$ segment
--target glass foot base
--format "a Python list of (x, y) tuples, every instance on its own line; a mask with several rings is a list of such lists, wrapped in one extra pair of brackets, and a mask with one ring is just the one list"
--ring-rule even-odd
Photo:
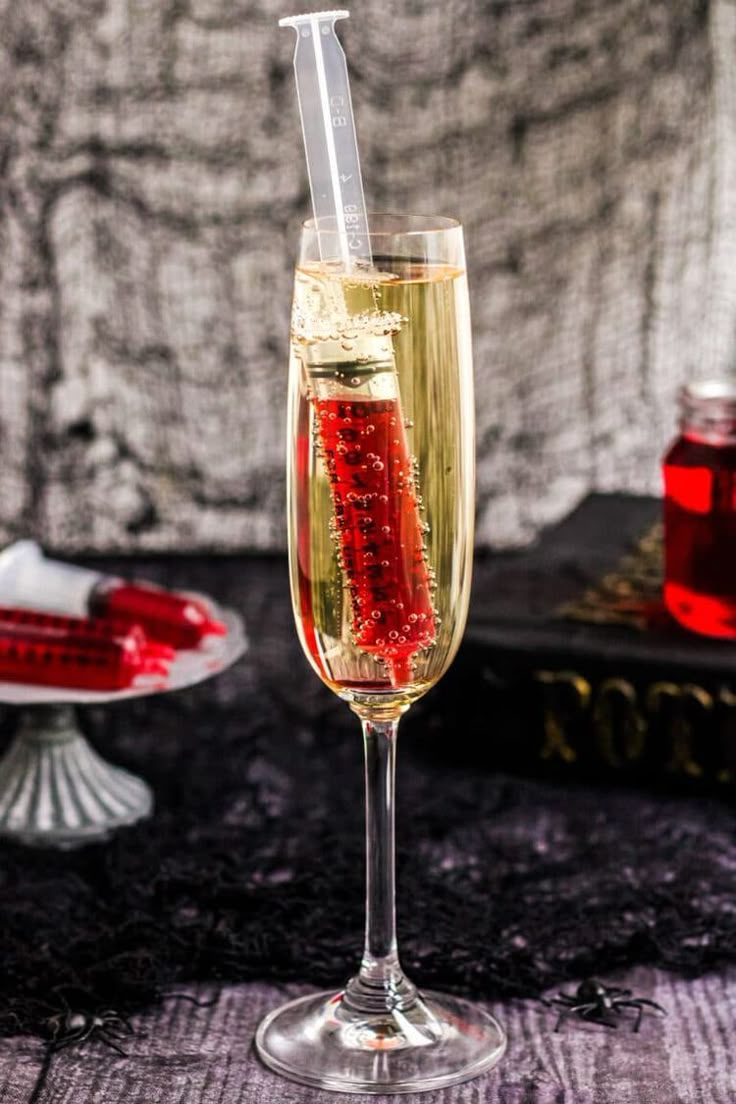
[(506, 1049), (506, 1035), (496, 1019), (468, 1001), (426, 991), (407, 1009), (371, 1014), (358, 1014), (343, 1003), (343, 993), (320, 993), (302, 997), (269, 1014), (259, 1026), (255, 1039), (258, 1056), (274, 1071), (294, 1081), (328, 1090), (376, 1094), (427, 1091), (469, 1080), (494, 1067)]

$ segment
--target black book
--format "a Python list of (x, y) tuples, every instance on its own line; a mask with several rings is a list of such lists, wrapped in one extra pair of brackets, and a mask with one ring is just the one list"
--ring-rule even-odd
[(661, 601), (662, 563), (661, 501), (654, 498), (598, 494), (589, 496), (569, 517), (545, 532), (533, 547), (515, 554), (484, 554), (476, 560), (469, 622), (458, 658), (440, 684), (428, 715), (437, 710), (437, 733), (457, 754), (499, 769), (549, 776), (631, 780), (719, 788), (736, 784), (736, 643), (689, 634), (668, 616)]

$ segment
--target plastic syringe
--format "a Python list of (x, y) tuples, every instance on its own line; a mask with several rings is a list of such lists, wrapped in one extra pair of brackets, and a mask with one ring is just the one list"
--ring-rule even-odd
[(367, 219), (347, 68), (345, 56), (335, 32), (335, 21), (350, 17), (347, 11), (336, 10), (304, 14), (279, 20), (279, 26), (292, 26), (297, 33), (294, 66), (312, 201), (322, 262), (340, 258), (348, 273), (357, 261), (370, 267), (371, 255)]
[[(415, 678), (415, 656), (435, 642), (436, 628), (428, 563), (425, 557), (419, 494), (405, 426), (392, 337), (407, 320), (375, 310), (350, 318), (341, 280), (328, 270), (315, 276), (329, 305), (334, 333), (329, 339), (317, 337), (302, 344), (298, 354), (308, 377), (316, 427), (329, 485), (344, 581), (350, 604), (353, 641), (359, 650), (385, 663), (391, 684), (401, 688)], [(338, 259), (345, 274), (354, 278), (359, 266), (373, 281), (387, 276), (372, 272), (372, 260), (345, 56), (334, 32), (335, 20), (349, 16), (345, 11), (328, 11), (281, 19), (280, 25), (293, 26), (298, 34), (294, 63), (304, 141), (322, 265)]]

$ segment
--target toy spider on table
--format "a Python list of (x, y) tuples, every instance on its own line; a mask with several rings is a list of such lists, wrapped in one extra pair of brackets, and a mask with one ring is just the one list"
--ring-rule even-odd
[(650, 1009), (665, 1016), (667, 1011), (655, 1002), (646, 998), (634, 997), (630, 989), (605, 985), (596, 979), (588, 978), (579, 984), (574, 994), (560, 993), (555, 997), (541, 1001), (548, 1007), (557, 1006), (562, 1008), (553, 1031), (558, 1032), (564, 1020), (572, 1013), (587, 1021), (596, 1023), (616, 1029), (618, 1025), (613, 1016), (629, 1008), (638, 1010), (632, 1031), (638, 1033), (644, 1012)]
[(52, 1016), (46, 1021), (51, 1036), (49, 1046), (51, 1051), (56, 1051), (70, 1045), (83, 1043), (88, 1040), (100, 1042), (112, 1049), (122, 1056), (128, 1056), (117, 1041), (135, 1034), (130, 1022), (124, 1016), (112, 1009), (104, 1009), (91, 1013), (69, 1010)]

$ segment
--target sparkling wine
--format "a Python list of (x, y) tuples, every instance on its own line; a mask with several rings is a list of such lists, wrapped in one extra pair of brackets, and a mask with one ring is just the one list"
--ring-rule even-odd
[(381, 258), (370, 272), (348, 276), (325, 265), (306, 266), (297, 270), (292, 331), (292, 369), (301, 382), (291, 392), (290, 516), (292, 588), (300, 635), (310, 659), (322, 678), (345, 697), (362, 693), (387, 693), (411, 701), (439, 679), (455, 654), (466, 616), (472, 546), (473, 443), (467, 404), (472, 404), (472, 380), (465, 275), (452, 266)]

